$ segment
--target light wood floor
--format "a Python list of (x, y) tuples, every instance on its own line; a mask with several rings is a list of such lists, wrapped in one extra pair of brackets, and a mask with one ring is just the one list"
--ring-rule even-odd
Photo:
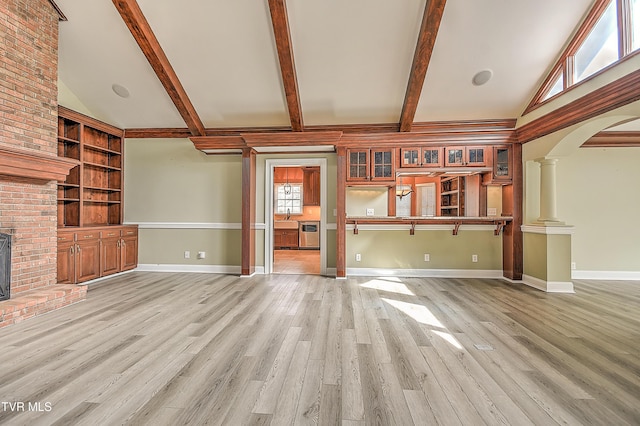
[(278, 274), (297, 274), (320, 275), (320, 250), (274, 250), (274, 258), (273, 273)]
[[(12, 411), (8, 405), (0, 406), (0, 424), (18, 425), (213, 424), (428, 425), (432, 424), (461, 425), (640, 424), (640, 284), (626, 282), (576, 282), (576, 295), (552, 295), (495, 280), (467, 279), (350, 279), (341, 281), (319, 276), (277, 275), (240, 278), (234, 276), (136, 272), (109, 279), (91, 288), (85, 302), (0, 330), (0, 402), (25, 402), (25, 411)], [(28, 411), (28, 403), (40, 403), (40, 411)]]

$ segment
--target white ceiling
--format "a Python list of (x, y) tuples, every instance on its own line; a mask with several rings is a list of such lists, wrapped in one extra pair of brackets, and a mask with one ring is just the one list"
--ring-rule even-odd
[[(518, 118), (562, 49), (566, 41), (594, 0), (448, 0), (414, 121)], [(303, 116), (305, 125), (390, 123), (399, 121), (421, 20), (426, 0), (287, 0), (287, 8)], [(289, 121), (267, 0), (191, 0), (187, 1), (137, 0), (200, 117), (206, 127), (289, 126)], [(69, 21), (60, 23), (59, 67), (60, 79), (97, 118), (124, 128), (187, 127), (110, 0), (56, 0)], [(470, 83), (474, 73), (489, 68), (495, 74), (488, 84), (478, 87)], [(127, 87), (132, 95), (126, 99), (120, 98), (110, 89), (114, 83)]]

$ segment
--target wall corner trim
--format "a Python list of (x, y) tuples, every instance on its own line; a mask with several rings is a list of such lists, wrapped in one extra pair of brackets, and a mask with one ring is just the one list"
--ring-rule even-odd
[(550, 235), (571, 235), (575, 233), (575, 227), (570, 225), (553, 226), (533, 225), (527, 224), (529, 225), (522, 225), (521, 229), (523, 233), (528, 233)]
[(535, 277), (523, 274), (522, 281), (524, 284), (539, 290), (549, 293), (564, 293), (571, 294), (575, 293), (574, 286), (572, 282), (547, 281)]

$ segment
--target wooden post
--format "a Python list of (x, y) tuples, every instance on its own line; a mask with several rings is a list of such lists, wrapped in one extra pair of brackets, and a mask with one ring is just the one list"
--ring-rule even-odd
[(523, 217), (523, 179), (522, 148), (521, 144), (516, 143), (512, 145), (512, 153), (513, 181), (512, 185), (507, 185), (503, 187), (503, 216), (512, 216), (513, 220), (506, 225), (503, 232), (503, 276), (513, 280), (521, 280), (523, 272), (523, 238), (521, 228)]
[(346, 148), (342, 147), (337, 147), (337, 198), (336, 203), (337, 213), (336, 236), (336, 278), (346, 278), (346, 179), (347, 167)]
[(242, 154), (242, 256), (241, 275), (246, 276), (252, 276), (255, 272), (255, 231), (256, 189), (256, 152), (251, 148), (244, 148)]

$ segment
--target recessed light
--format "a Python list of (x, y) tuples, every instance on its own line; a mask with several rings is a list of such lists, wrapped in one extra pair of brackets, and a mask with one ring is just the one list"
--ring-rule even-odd
[(112, 86), (112, 90), (119, 96), (123, 98), (127, 98), (131, 95), (130, 94), (129, 90), (125, 87), (121, 85), (117, 84), (113, 84)]
[(474, 85), (479, 86), (486, 84), (492, 77), (493, 73), (491, 69), (487, 69), (481, 71), (474, 75), (472, 82)]

